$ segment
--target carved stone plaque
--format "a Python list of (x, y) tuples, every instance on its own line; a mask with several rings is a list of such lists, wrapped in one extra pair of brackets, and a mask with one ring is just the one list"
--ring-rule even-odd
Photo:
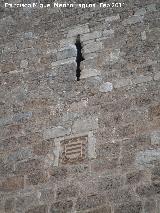
[(78, 138), (74, 138), (66, 140), (61, 142), (62, 151), (61, 156), (61, 162), (62, 164), (69, 163), (73, 163), (79, 161), (81, 161), (87, 157), (86, 155), (87, 151), (87, 137), (76, 137)]

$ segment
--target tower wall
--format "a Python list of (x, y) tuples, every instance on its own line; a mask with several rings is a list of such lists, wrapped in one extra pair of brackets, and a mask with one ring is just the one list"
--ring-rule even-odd
[[(159, 197), (160, 183), (160, 84), (159, 48), (160, 40), (159, 10), (160, 6), (157, 0), (136, 0), (124, 1), (122, 7), (99, 7), (99, 2), (89, 1), (90, 4), (97, 4), (90, 8), (87, 3), (84, 9), (78, 6), (70, 7), (53, 7), (54, 2), (43, 0), (41, 4), (51, 3), (52, 7), (33, 8), (4, 6), (4, 2), (1, 3), (0, 23), (1, 51), (0, 76), (1, 87), (0, 92), (0, 113), (1, 117), (0, 122), (0, 212), (33, 213), (64, 213), (68, 212), (111, 213), (160, 213)], [(81, 49), (84, 60), (80, 62), (80, 80), (77, 81), (76, 74), (77, 64), (76, 60), (77, 52), (75, 43), (78, 34), (80, 35)], [(17, 4), (21, 2), (16, 0), (8, 3)], [(106, 4), (112, 3), (107, 0)]]

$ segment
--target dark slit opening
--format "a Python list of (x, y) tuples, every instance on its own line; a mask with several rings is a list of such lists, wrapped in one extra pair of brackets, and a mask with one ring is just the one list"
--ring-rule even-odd
[(76, 73), (77, 81), (81, 80), (80, 79), (80, 72), (81, 74), (80, 65), (81, 61), (85, 60), (84, 59), (83, 55), (82, 57), (82, 51), (81, 53), (82, 47), (80, 39), (80, 35), (77, 35), (76, 43), (75, 43), (77, 50), (77, 55), (76, 59), (77, 65)]

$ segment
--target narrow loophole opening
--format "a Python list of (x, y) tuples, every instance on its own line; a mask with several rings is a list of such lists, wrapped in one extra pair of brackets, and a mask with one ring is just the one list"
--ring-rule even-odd
[(84, 59), (84, 58), (82, 55), (81, 49), (82, 51), (82, 45), (80, 39), (80, 35), (78, 34), (76, 39), (76, 43), (75, 43), (77, 50), (77, 55), (76, 60), (77, 66), (76, 73), (77, 81), (81, 80), (80, 79), (81, 72), (80, 67), (81, 60), (82, 62)]

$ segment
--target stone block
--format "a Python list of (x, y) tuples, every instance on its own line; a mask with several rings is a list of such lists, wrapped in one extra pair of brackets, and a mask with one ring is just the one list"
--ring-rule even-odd
[(141, 213), (142, 211), (142, 205), (140, 201), (136, 201), (134, 202), (124, 203), (116, 207), (115, 208), (114, 212), (117, 213)]
[(160, 187), (159, 182), (158, 184), (148, 185), (141, 185), (137, 187), (136, 192), (139, 196), (144, 197), (150, 197), (154, 195), (155, 195), (160, 192)]
[(160, 132), (155, 131), (151, 133), (151, 144), (154, 145), (160, 145)]
[(22, 60), (20, 63), (20, 68), (22, 69), (26, 69), (28, 66), (28, 61), (26, 60)]
[(32, 39), (34, 35), (33, 36), (33, 32), (25, 32), (24, 34), (24, 38), (27, 39)]
[(85, 41), (94, 39), (102, 37), (101, 36), (101, 31), (93, 31), (95, 32), (85, 34), (81, 36), (81, 41), (84, 42)]
[(143, 41), (146, 40), (146, 32), (144, 30), (142, 33), (141, 31), (141, 36)]
[(55, 167), (51, 167), (49, 171), (49, 173), (54, 181), (60, 181), (65, 179), (66, 177), (67, 179), (67, 168), (62, 166), (60, 167), (53, 166)]
[(120, 177), (114, 177), (109, 175), (105, 175), (101, 177), (100, 177), (98, 181), (98, 189), (100, 192), (109, 191), (113, 189), (119, 188), (122, 184), (122, 178)]
[[(94, 58), (91, 57), (90, 59), (86, 59), (86, 54), (84, 54), (85, 60), (81, 62), (80, 69), (81, 67), (81, 71), (83, 71), (83, 69), (87, 70), (88, 69), (96, 69), (97, 65), (97, 55), (96, 58), (92, 57)], [(96, 54), (94, 53), (89, 53), (91, 54), (87, 54), (87, 55)]]
[(68, 165), (67, 168), (67, 175), (75, 178), (76, 177), (80, 177), (81, 175), (88, 174), (89, 170), (89, 166), (88, 163), (83, 163), (85, 164), (81, 163), (82, 164), (78, 163), (80, 164)]
[(51, 149), (53, 145), (51, 141), (40, 141), (39, 143), (34, 145), (33, 148), (33, 153), (38, 156), (42, 156), (40, 155), (46, 156), (49, 152)]
[(135, 194), (134, 196), (134, 191), (130, 189), (132, 188), (127, 187), (120, 187), (116, 189), (111, 189), (106, 191), (105, 193), (107, 197), (107, 200), (111, 202), (113, 202), (117, 204), (125, 203), (127, 202), (134, 201), (136, 198)]
[(118, 157), (120, 152), (120, 144), (116, 142), (105, 142), (107, 143), (102, 142), (104, 143), (99, 144), (101, 143), (97, 144), (97, 146), (96, 150), (97, 156), (98, 158), (113, 157)]
[[(1, 170), (0, 175), (5, 177), (9, 175), (13, 174), (14, 170), (14, 164), (11, 162), (6, 162), (2, 159), (0, 159), (0, 172)], [(1, 154), (5, 153), (3, 152), (1, 153), (0, 154)]]
[(20, 193), (18, 197), (16, 199), (16, 212), (24, 212), (26, 210), (30, 209), (39, 205), (39, 193), (37, 192), (30, 192), (26, 194), (22, 193), (22, 194)]
[(31, 118), (32, 116), (32, 112), (25, 112), (23, 113), (18, 113), (13, 116), (13, 121), (18, 122), (22, 122)]
[(60, 40), (59, 44), (60, 48), (63, 48), (67, 46), (65, 45), (71, 44), (72, 44), (72, 45), (76, 43), (76, 38), (75, 37), (71, 37), (69, 38)]
[(68, 31), (67, 38), (77, 36), (79, 34), (83, 34), (91, 32), (90, 31), (88, 25), (88, 24), (84, 25), (80, 25), (76, 26), (72, 29), (71, 29)]
[(98, 172), (96, 173), (100, 172), (103, 172), (104, 170), (107, 171), (113, 170), (117, 168), (118, 164), (118, 158), (114, 157), (112, 158), (105, 158), (97, 159), (96, 161), (92, 161), (91, 166), (91, 170), (94, 172)]
[(126, 175), (126, 183), (129, 184), (134, 184), (138, 183), (142, 180), (144, 175), (142, 171), (136, 171), (128, 173)]
[(54, 127), (49, 129), (44, 130), (43, 134), (43, 138), (46, 139), (61, 137), (66, 136), (64, 135), (69, 135), (71, 131), (70, 129), (67, 129), (61, 126), (56, 126), (58, 127)]
[[(107, 205), (105, 205), (105, 206), (94, 209), (87, 211), (87, 213), (111, 213), (111, 206)], [(82, 213), (81, 211), (80, 213)]]
[(88, 155), (89, 159), (97, 158), (96, 157), (96, 148), (95, 150), (96, 144), (96, 139), (94, 135), (93, 136), (93, 132), (90, 131), (88, 134)]
[(160, 169), (159, 162), (152, 170), (151, 176), (151, 180), (156, 183), (157, 181), (157, 184), (160, 180)]
[(151, 162), (158, 160), (160, 160), (160, 148), (156, 148), (158, 149), (147, 150), (138, 152), (136, 155), (135, 161), (135, 165), (143, 169), (153, 167), (153, 163)]
[(134, 15), (136, 16), (132, 16), (127, 19), (126, 19), (121, 23), (125, 26), (134, 24), (141, 23), (143, 20), (143, 16)]
[(62, 49), (60, 49), (57, 53), (57, 61), (62, 60), (69, 58), (72, 58), (77, 56), (77, 49), (75, 45), (73, 45), (69, 44), (71, 45), (67, 45)]
[(49, 178), (47, 174), (46, 175), (45, 171), (37, 171), (30, 173), (27, 177), (26, 183), (28, 184), (26, 185), (36, 185), (47, 182)]
[(154, 118), (159, 118), (160, 116), (160, 104), (154, 106), (151, 106), (149, 109), (149, 116), (152, 121)]
[(118, 89), (119, 88), (123, 87), (130, 86), (132, 83), (130, 79), (121, 78), (121, 79), (114, 80), (113, 83), (114, 88)]
[(77, 196), (79, 192), (79, 191), (78, 187), (75, 186), (70, 184), (70, 185), (62, 187), (59, 187), (57, 191), (57, 198), (60, 199), (67, 199), (73, 197), (73, 198)]
[(152, 77), (150, 76), (145, 76), (141, 75), (139, 76), (138, 76), (132, 80), (133, 85), (134, 84), (138, 84), (147, 82), (152, 81)]
[(81, 72), (81, 74), (80, 78), (83, 79), (96, 76), (101, 75), (101, 71), (97, 69), (92, 69), (86, 68), (88, 69), (83, 69)]
[(15, 211), (15, 198), (9, 198), (5, 201), (4, 210), (5, 208), (5, 213), (10, 213)]
[(9, 117), (0, 118), (0, 127), (3, 126), (8, 125), (12, 123), (13, 116), (9, 116)]
[(115, 62), (117, 62), (119, 60), (120, 56), (120, 49), (114, 49), (110, 54), (110, 61)]
[(102, 33), (103, 37), (108, 37), (114, 35), (114, 30), (112, 29), (108, 30), (104, 30)]
[(30, 159), (30, 160), (17, 163), (15, 167), (15, 172), (19, 174), (28, 174), (41, 169), (42, 166), (40, 160), (36, 159)]
[(147, 9), (146, 7), (147, 11), (149, 11), (150, 12), (158, 10), (156, 8), (156, 4), (152, 3), (154, 4), (151, 4), (147, 5)]
[(83, 48), (83, 50), (85, 54), (92, 53), (99, 51), (101, 51), (103, 48), (102, 42), (96, 41), (98, 42), (92, 42), (88, 44), (86, 44)]
[(47, 205), (41, 205), (39, 206), (38, 206), (31, 208), (24, 212), (27, 213), (48, 213), (48, 210)]
[(109, 22), (116, 21), (120, 19), (120, 15), (118, 13), (116, 16), (112, 16), (108, 17), (105, 18), (105, 22)]
[(88, 61), (91, 59), (97, 58), (97, 54), (95, 53), (90, 53), (88, 54), (84, 54), (85, 60), (85, 61), (82, 62), (82, 63), (86, 61), (87, 60)]
[(102, 92), (106, 93), (107, 92), (111, 92), (113, 89), (113, 84), (109, 82), (106, 82), (104, 83), (100, 86), (99, 91)]
[(88, 98), (83, 100), (82, 98), (82, 100), (78, 102), (73, 102), (71, 105), (70, 103), (69, 110), (71, 112), (75, 112), (73, 113), (78, 112), (84, 112), (86, 109), (88, 105)]
[(54, 186), (51, 187), (53, 188), (49, 188), (45, 187), (47, 188), (41, 190), (40, 193), (41, 193), (40, 200), (41, 201), (45, 203), (49, 203), (47, 202), (51, 203), (49, 202), (54, 202), (54, 201), (56, 197), (56, 190)]
[(154, 76), (154, 80), (156, 81), (160, 80), (160, 72), (156, 73)]
[(91, 130), (97, 129), (98, 127), (98, 118), (96, 117), (89, 117), (82, 120), (81, 118), (81, 120), (77, 120), (73, 123), (72, 130), (73, 133), (78, 133), (87, 132)]
[(22, 176), (12, 176), (14, 177), (9, 177), (4, 180), (5, 181), (1, 180), (0, 183), (0, 191), (3, 192), (10, 192), (15, 191), (21, 189), (25, 188), (24, 187), (24, 177)]
[(10, 62), (6, 63), (3, 63), (1, 66), (1, 71), (2, 73), (6, 73), (16, 70), (16, 65), (14, 63)]
[(32, 149), (25, 147), (26, 148), (22, 148), (17, 150), (16, 151), (9, 154), (7, 160), (10, 161), (19, 161), (27, 159), (32, 157)]
[(57, 54), (56, 53), (52, 53), (41, 57), (40, 59), (40, 63), (43, 64), (50, 64), (52, 62), (56, 62), (57, 60)]
[(62, 201), (56, 202), (52, 204), (50, 209), (50, 213), (61, 213), (72, 212), (73, 202), (74, 201), (68, 200), (64, 201)]
[(136, 10), (134, 15), (137, 16), (144, 16), (146, 12), (146, 9), (145, 8), (141, 8), (141, 9)]
[(77, 65), (76, 61), (76, 57), (72, 57), (72, 58), (65, 59), (56, 61), (57, 62), (52, 62), (51, 64), (52, 68), (63, 65), (67, 65), (72, 64), (75, 66), (75, 69)]
[(156, 206), (156, 200), (154, 198), (150, 198), (146, 200), (145, 199), (144, 206), (144, 212), (147, 213), (155, 212)]
[(118, 137), (123, 138), (133, 135), (135, 132), (134, 125), (130, 124), (126, 125), (125, 125), (117, 128), (115, 133), (117, 136)]
[(81, 197), (77, 199), (76, 206), (75, 205), (76, 210), (86, 210), (88, 209), (97, 207), (105, 204), (105, 197), (100, 195), (94, 195), (96, 194), (85, 197)]

